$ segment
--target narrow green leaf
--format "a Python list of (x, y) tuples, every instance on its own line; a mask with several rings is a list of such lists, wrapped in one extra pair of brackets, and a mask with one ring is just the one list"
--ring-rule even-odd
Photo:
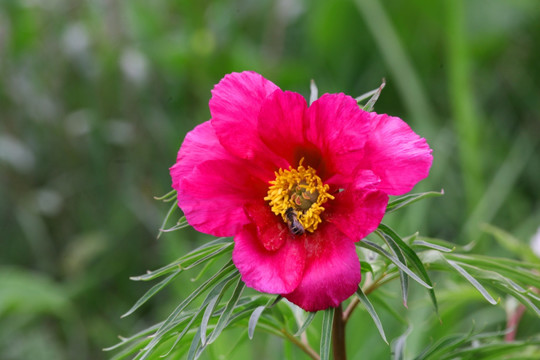
[(213, 343), (221, 333), (226, 326), (229, 319), (245, 287), (245, 285), (241, 278), (239, 278), (235, 289), (229, 300), (214, 329), (205, 345)]
[(179, 275), (182, 270), (179, 269), (173, 273), (166, 278), (155, 285), (146, 292), (126, 313), (121, 316), (121, 318), (127, 317), (135, 311), (157, 293), (161, 290)]
[(250, 340), (253, 339), (254, 332), (258, 321), (263, 312), (266, 308), (267, 307), (263, 305), (261, 306), (260, 306), (255, 309), (250, 317), (248, 324), (248, 336)]
[[(416, 253), (406, 242), (402, 240), (400, 236), (396, 233), (389, 227), (381, 223), (379, 226), (380, 231), (381, 231), (385, 234), (389, 241), (393, 241), (403, 252), (409, 261), (416, 269), (423, 279), (429, 286), (433, 287), (431, 280), (422, 262), (419, 258)], [(436, 312), (438, 312), (438, 306), (436, 296), (432, 287), (428, 292)]]
[(225, 280), (217, 284), (209, 293), (206, 298), (201, 307), (207, 306), (206, 307), (200, 326), (201, 342), (204, 345), (206, 342), (206, 335), (207, 331), (208, 323), (216, 307), (231, 283), (237, 276), (239, 279), (239, 275), (234, 275), (236, 276), (226, 278)]
[(218, 282), (223, 278), (234, 273), (238, 273), (232, 261), (229, 261), (225, 266), (212, 277), (200, 286), (192, 293), (181, 303), (177, 307), (169, 316), (158, 330), (154, 336), (152, 340), (144, 350), (149, 350), (157, 345), (160, 340), (161, 336), (170, 330), (171, 324), (179, 317), (183, 310), (201, 294), (205, 291), (210, 287)]
[(471, 332), (467, 334), (453, 334), (445, 337), (441, 339), (434, 344), (426, 348), (420, 355), (415, 358), (415, 360), (427, 360), (429, 359), (438, 360), (442, 354), (445, 354), (457, 348), (469, 340), (472, 333), (472, 329)]
[(407, 337), (408, 337), (412, 330), (412, 326), (409, 326), (405, 332), (400, 336), (392, 342), (391, 346), (392, 348), (392, 356), (393, 354), (392, 360), (404, 360), (404, 351)]
[(309, 103), (310, 105), (315, 101), (318, 99), (318, 89), (314, 80), (312, 79), (310, 83), (310, 94)]
[(195, 360), (197, 357), (197, 353), (201, 345), (200, 340), (201, 339), (200, 334), (201, 329), (199, 327), (193, 339), (187, 355), (187, 360)]
[(355, 98), (356, 102), (359, 103), (371, 97), (379, 91), (379, 88), (376, 88), (359, 96)]
[(332, 330), (334, 314), (334, 308), (330, 308), (323, 311), (323, 318), (321, 334), (320, 349), (320, 360), (330, 360), (330, 355), (332, 339)]
[(356, 294), (365, 307), (369, 314), (372, 318), (383, 340), (388, 344), (382, 324), (374, 308), (369, 300), (361, 288), (362, 287), (358, 287)]
[(455, 246), (454, 248), (449, 248), (439, 245), (435, 244), (422, 240), (416, 240), (411, 244), (414, 246), (418, 246), (425, 247), (443, 252), (452, 252), (455, 250)]
[(161, 324), (162, 323), (158, 323), (135, 334), (129, 337), (130, 338), (119, 337), (121, 341), (118, 343), (109, 347), (103, 349), (103, 351), (111, 351), (121, 347), (129, 343), (146, 336), (157, 330)]
[(539, 345), (540, 341), (529, 341), (525, 342), (521, 341), (516, 341), (514, 342), (499, 342), (484, 344), (477, 344), (467, 347), (458, 349), (450, 353), (443, 354), (438, 360), (463, 359), (494, 359), (492, 358), (501, 359), (522, 359), (521, 355), (523, 354), (525, 348), (534, 345)]
[(166, 194), (158, 197), (159, 196), (154, 196), (154, 199), (160, 201), (169, 201), (175, 198), (176, 198), (176, 190), (172, 189), (174, 190), (172, 190)]
[(317, 312), (308, 312), (308, 314), (305, 320), (298, 330), (294, 335), (296, 336), (300, 336), (307, 328), (311, 323), (315, 317), (316, 313)]
[(386, 213), (390, 213), (399, 209), (426, 198), (436, 197), (444, 195), (444, 189), (439, 192), (433, 191), (429, 192), (419, 193), (406, 195), (392, 200), (388, 204), (386, 209)]
[[(392, 238), (377, 230), (377, 234), (385, 241), (392, 253), (396, 256), (398, 260), (404, 264), (406, 264), (405, 258), (401, 250), (397, 244), (392, 240)], [(408, 307), (407, 303), (408, 301), (408, 278), (407, 274), (403, 271), (399, 270), (401, 290), (402, 290), (402, 294), (403, 306)]]
[(176, 209), (180, 209), (178, 207), (178, 202), (176, 199), (172, 204), (167, 213), (160, 227), (160, 231), (158, 232), (157, 239), (159, 239), (162, 233), (161, 229), (164, 229), (172, 214)]
[[(540, 279), (537, 274), (534, 273), (525, 269), (526, 263), (518, 261), (500, 258), (496, 258), (478, 255), (447, 254), (445, 258), (475, 266), (485, 270), (490, 270), (502, 275), (508, 276), (510, 278), (515, 281), (520, 281), (529, 286), (540, 287)], [(533, 269), (538, 269), (533, 263)]]
[(481, 284), (462, 267), (457, 263), (451, 260), (445, 258), (446, 261), (465, 278), (479, 291), (488, 302), (494, 305), (498, 303), (497, 302), (487, 291)]
[(399, 268), (405, 272), (412, 278), (421, 285), (429, 289), (432, 287), (427, 284), (414, 273), (405, 265), (394, 256), (389, 253), (378, 245), (370, 241), (366, 240), (363, 240), (359, 242), (356, 245), (366, 248), (375, 252), (387, 258)]
[(192, 268), (209, 259), (225, 252), (231, 250), (233, 242), (224, 238), (219, 238), (200, 247), (171, 263), (154, 271), (150, 271), (145, 274), (138, 276), (130, 277), (131, 280), (138, 281), (149, 281), (178, 269), (186, 270)]
[(257, 325), (259, 319), (265, 309), (270, 308), (274, 306), (282, 299), (282, 295), (278, 295), (277, 297), (270, 302), (267, 302), (267, 304), (259, 306), (253, 311), (248, 322), (248, 338), (251, 340), (253, 337), (255, 329)]
[[(190, 225), (185, 218), (185, 216), (183, 216), (183, 217), (179, 219), (175, 225), (169, 228), (161, 228), (159, 229), (160, 233), (166, 233), (171, 232), (188, 227), (190, 226)], [(159, 239), (159, 234), (158, 237)]]
[(379, 87), (375, 92), (367, 103), (363, 106), (363, 110), (370, 112), (372, 111), (375, 105), (375, 104), (379, 97), (382, 91), (386, 84), (385, 81), (385, 79), (383, 79), (381, 84)]

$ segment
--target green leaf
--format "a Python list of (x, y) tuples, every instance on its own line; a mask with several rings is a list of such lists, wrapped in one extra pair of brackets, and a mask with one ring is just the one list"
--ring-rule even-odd
[(235, 289), (218, 321), (216, 326), (213, 331), (210, 335), (207, 343), (203, 344), (205, 346), (214, 342), (221, 333), (226, 326), (237, 303), (245, 287), (245, 285), (241, 278), (239, 278)]
[(527, 267), (532, 267), (533, 269), (540, 270), (540, 264), (531, 264), (513, 260), (501, 258), (496, 258), (478, 255), (447, 254), (445, 257), (452, 260), (476, 266), (484, 270), (490, 270), (502, 275), (510, 277), (515, 281), (520, 281), (528, 286), (534, 286), (540, 289), (540, 279), (538, 275), (525, 269)]
[(206, 335), (207, 331), (208, 323), (215, 309), (225, 292), (228, 288), (232, 281), (240, 275), (236, 275), (236, 276), (228, 278), (228, 281), (223, 281), (219, 283), (210, 291), (207, 297), (203, 303), (202, 308), (206, 305), (206, 309), (203, 316), (200, 326), (201, 330), (201, 343), (205, 345), (206, 339)]
[(302, 325), (300, 326), (298, 330), (295, 334), (295, 336), (300, 336), (307, 328), (311, 323), (315, 317), (315, 315), (318, 313), (314, 312), (308, 312), (308, 314)]
[(370, 250), (374, 251), (390, 260), (393, 263), (400, 269), (407, 273), (408, 275), (421, 285), (431, 290), (431, 286), (427, 284), (414, 273), (404, 264), (395, 257), (378, 245), (370, 241), (366, 240), (363, 240), (359, 242), (358, 241), (357, 246), (363, 247)]
[(265, 309), (273, 307), (274, 305), (282, 299), (282, 295), (278, 295), (273, 301), (269, 302), (267, 302), (267, 304), (259, 306), (253, 311), (250, 317), (248, 324), (248, 338), (251, 340), (253, 337), (256, 326), (259, 319)]
[(356, 292), (356, 294), (365, 307), (369, 314), (372, 318), (383, 340), (388, 344), (382, 324), (374, 308), (369, 300), (361, 288), (360, 286)]
[[(381, 84), (377, 90), (372, 91), (372, 95), (369, 101), (363, 106), (363, 110), (370, 112), (373, 110), (374, 106), (386, 84), (384, 79), (383, 79)], [(357, 97), (357, 102), (361, 101), (360, 100), (359, 101)], [(360, 98), (363, 96), (359, 97)]]
[(442, 354), (445, 354), (465, 343), (469, 340), (472, 333), (472, 329), (469, 334), (453, 334), (445, 337), (441, 339), (431, 346), (425, 349), (415, 360), (426, 360), (431, 359), (438, 360)]
[(181, 273), (181, 269), (178, 269), (172, 274), (148, 290), (126, 313), (121, 316), (121, 318), (127, 317), (135, 311), (166, 286), (173, 280)]
[(202, 293), (215, 284), (224, 278), (226, 278), (222, 281), (228, 281), (230, 276), (236, 275), (238, 271), (234, 266), (231, 260), (226, 265), (211, 278), (201, 285), (182, 302), (177, 307), (163, 323), (154, 336), (150, 343), (143, 349), (148, 352), (158, 344), (162, 336), (169, 331), (176, 325), (175, 322), (180, 316), (183, 310)]
[(391, 343), (393, 357), (391, 358), (394, 360), (404, 360), (404, 352), (406, 340), (412, 330), (412, 327), (408, 327), (406, 331), (400, 336)]
[(355, 98), (356, 102), (359, 103), (371, 97), (380, 90), (378, 89), (380, 88), (376, 88), (361, 95)]
[(187, 359), (189, 360), (193, 360), (197, 358), (199, 347), (200, 349), (200, 334), (201, 330), (199, 327), (193, 339), (190, 347), (188, 352)]
[[(158, 233), (157, 238), (159, 239), (163, 231), (161, 229), (164, 229), (172, 214), (176, 209), (180, 209), (178, 207), (178, 202), (179, 201), (175, 200), (169, 209), (160, 227), (160, 230)], [(163, 199), (163, 197), (161, 198), (159, 198), (159, 200)]]
[(538, 258), (531, 250), (529, 244), (524, 243), (516, 238), (512, 235), (505, 231), (492, 225), (487, 224), (483, 224), (481, 227), (483, 231), (493, 236), (497, 242), (508, 250), (526, 260), (532, 262), (539, 262)]
[(136, 281), (149, 281), (174, 271), (179, 268), (186, 270), (194, 267), (212, 258), (224, 253), (232, 248), (233, 242), (224, 238), (219, 238), (194, 250), (171, 263), (161, 268), (154, 271), (150, 271), (146, 274), (138, 276), (132, 277), (129, 279)]
[(323, 319), (321, 332), (320, 351), (320, 360), (330, 360), (330, 355), (332, 339), (332, 330), (334, 314), (334, 308), (330, 308), (323, 311)]
[(250, 317), (248, 325), (248, 336), (250, 340), (253, 339), (254, 332), (258, 321), (263, 312), (266, 308), (267, 307), (263, 305), (261, 306), (260, 306), (255, 309)]
[(310, 94), (309, 103), (310, 105), (315, 101), (318, 99), (318, 89), (314, 80), (312, 79), (310, 83)]
[(413, 246), (426, 247), (435, 250), (443, 252), (452, 252), (456, 249), (454, 248), (456, 247), (450, 248), (440, 245), (432, 243), (422, 240), (415, 240), (412, 244)]
[(385, 225), (381, 223), (379, 226), (380, 231), (382, 231), (385, 236), (383, 237), (388, 238), (388, 241), (393, 242), (400, 248), (408, 259), (410, 263), (414, 266), (425, 282), (432, 287), (428, 291), (432, 302), (436, 312), (438, 312), (438, 306), (437, 301), (431, 280), (422, 262), (419, 258), (414, 250), (410, 248), (408, 244), (399, 237), (392, 229)]
[(444, 258), (448, 263), (451, 266), (456, 270), (476, 288), (488, 302), (494, 305), (498, 303), (497, 302), (487, 291), (481, 284), (462, 267), (457, 263), (451, 260)]
[(439, 192), (433, 192), (435, 191), (421, 193), (411, 194), (407, 195), (394, 199), (388, 203), (386, 210), (387, 214), (409, 205), (423, 199), (427, 198), (436, 197), (444, 195), (444, 189)]
[[(396, 256), (398, 260), (404, 264), (406, 264), (404, 256), (398, 245), (388, 236), (385, 236), (385, 234), (377, 230), (377, 234), (385, 241), (392, 253)], [(407, 308), (408, 294), (408, 278), (405, 272), (401, 270), (399, 270), (401, 290), (402, 290), (402, 295), (403, 305)]]

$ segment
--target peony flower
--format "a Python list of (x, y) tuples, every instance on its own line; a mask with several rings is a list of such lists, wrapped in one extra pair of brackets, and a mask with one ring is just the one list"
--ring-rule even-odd
[(384, 215), (389, 195), (401, 195), (411, 190), (416, 183), (427, 176), (432, 162), (431, 150), (425, 140), (414, 133), (400, 118), (363, 111), (352, 97), (342, 94), (325, 94), (309, 106), (300, 94), (279, 89), (275, 84), (254, 72), (228, 74), (214, 87), (209, 105), (211, 118), (188, 133), (178, 153), (176, 164), (171, 167), (172, 187), (177, 190), (178, 203), (190, 225), (201, 232), (213, 235), (234, 237), (233, 261), (247, 286), (262, 292), (280, 294), (307, 311), (316, 311), (337, 306), (355, 292), (361, 279), (360, 265), (355, 244), (377, 228)]

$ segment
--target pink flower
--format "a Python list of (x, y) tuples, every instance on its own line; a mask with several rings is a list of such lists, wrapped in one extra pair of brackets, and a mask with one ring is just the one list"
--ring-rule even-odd
[(385, 212), (389, 195), (400, 195), (410, 191), (415, 184), (427, 176), (432, 162), (431, 150), (425, 140), (416, 134), (399, 118), (362, 111), (354, 99), (344, 94), (325, 94), (309, 106), (300, 94), (281, 90), (271, 82), (253, 71), (226, 75), (213, 89), (210, 104), (211, 120), (203, 123), (188, 133), (178, 153), (176, 164), (170, 168), (172, 187), (178, 191), (178, 202), (188, 221), (198, 231), (217, 236), (233, 236), (235, 243), (232, 258), (246, 285), (262, 292), (280, 294), (309, 312), (337, 306), (355, 292), (361, 279), (360, 266), (355, 244), (377, 228)]

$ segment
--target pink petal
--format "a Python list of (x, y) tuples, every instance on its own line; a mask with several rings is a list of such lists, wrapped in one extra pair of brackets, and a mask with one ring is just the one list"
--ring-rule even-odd
[(304, 237), (296, 238), (289, 234), (279, 249), (275, 251), (269, 251), (262, 245), (257, 231), (256, 224), (249, 224), (243, 228), (241, 232), (235, 236), (235, 243), (232, 256), (234, 264), (239, 270), (246, 285), (259, 291), (268, 293), (281, 294), (289, 293), (297, 287), (301, 279), (305, 263), (306, 252), (304, 246)]
[(257, 73), (251, 72), (227, 74), (214, 88), (209, 105), (212, 118), (211, 122), (222, 145), (230, 152), (240, 158), (253, 159), (257, 152), (263, 152), (267, 149), (262, 143), (257, 134), (257, 119), (262, 105), (265, 99), (279, 87)]
[(239, 160), (228, 160), (222, 159), (206, 161), (200, 164), (187, 176), (180, 180), (178, 189), (178, 204), (183, 211), (189, 224), (199, 231), (217, 236), (233, 236), (249, 221), (243, 208), (247, 203), (260, 201), (265, 196), (268, 188), (267, 181), (272, 174), (263, 173), (247, 161)]
[(308, 108), (305, 127), (306, 140), (316, 146), (320, 151), (328, 169), (324, 171), (330, 174), (340, 173), (346, 176), (353, 174), (362, 160), (364, 152), (364, 145), (367, 140), (370, 126), (368, 113), (361, 110), (354, 98), (341, 94), (326, 94), (317, 100)]
[(366, 147), (366, 160), (371, 163), (370, 168), (382, 179), (378, 188), (391, 195), (400, 195), (410, 191), (416, 183), (428, 176), (432, 161), (431, 150), (425, 139), (417, 135), (405, 122), (398, 118), (389, 116), (385, 114), (381, 115), (372, 112), (372, 131)]
[(356, 291), (361, 279), (360, 263), (356, 253), (354, 242), (341, 233), (331, 223), (321, 227), (314, 233), (306, 237), (307, 260), (302, 280), (298, 286), (292, 293), (283, 295), (289, 300), (307, 311), (317, 311), (337, 306), (349, 297)]
[(283, 245), (287, 238), (291, 236), (287, 225), (283, 221), (281, 217), (279, 217), (272, 212), (266, 202), (261, 201), (248, 204), (245, 206), (245, 210), (252, 223), (256, 224), (257, 230), (257, 235), (261, 243), (266, 250), (273, 251), (278, 250)]
[(388, 195), (381, 191), (377, 190), (359, 190), (351, 188), (341, 192), (336, 195), (334, 200), (328, 203), (328, 207), (324, 213), (325, 220), (335, 225), (341, 232), (354, 241), (360, 241), (376, 229), (382, 220), (385, 212), (388, 201)]
[(177, 190), (179, 189), (179, 183), (181, 179), (190, 174), (197, 165), (205, 161), (215, 159), (232, 159), (232, 156), (230, 156), (219, 142), (209, 120), (195, 127), (192, 131), (188, 132), (177, 155), (176, 163), (170, 169), (170, 173), (172, 180), (172, 187)]
[(263, 142), (279, 157), (288, 161), (284, 164), (275, 164), (286, 169), (289, 165), (297, 166), (302, 155), (301, 150), (305, 143), (304, 136), (304, 117), (307, 107), (306, 101), (299, 93), (277, 90), (270, 95), (262, 105), (258, 120), (258, 133)]

